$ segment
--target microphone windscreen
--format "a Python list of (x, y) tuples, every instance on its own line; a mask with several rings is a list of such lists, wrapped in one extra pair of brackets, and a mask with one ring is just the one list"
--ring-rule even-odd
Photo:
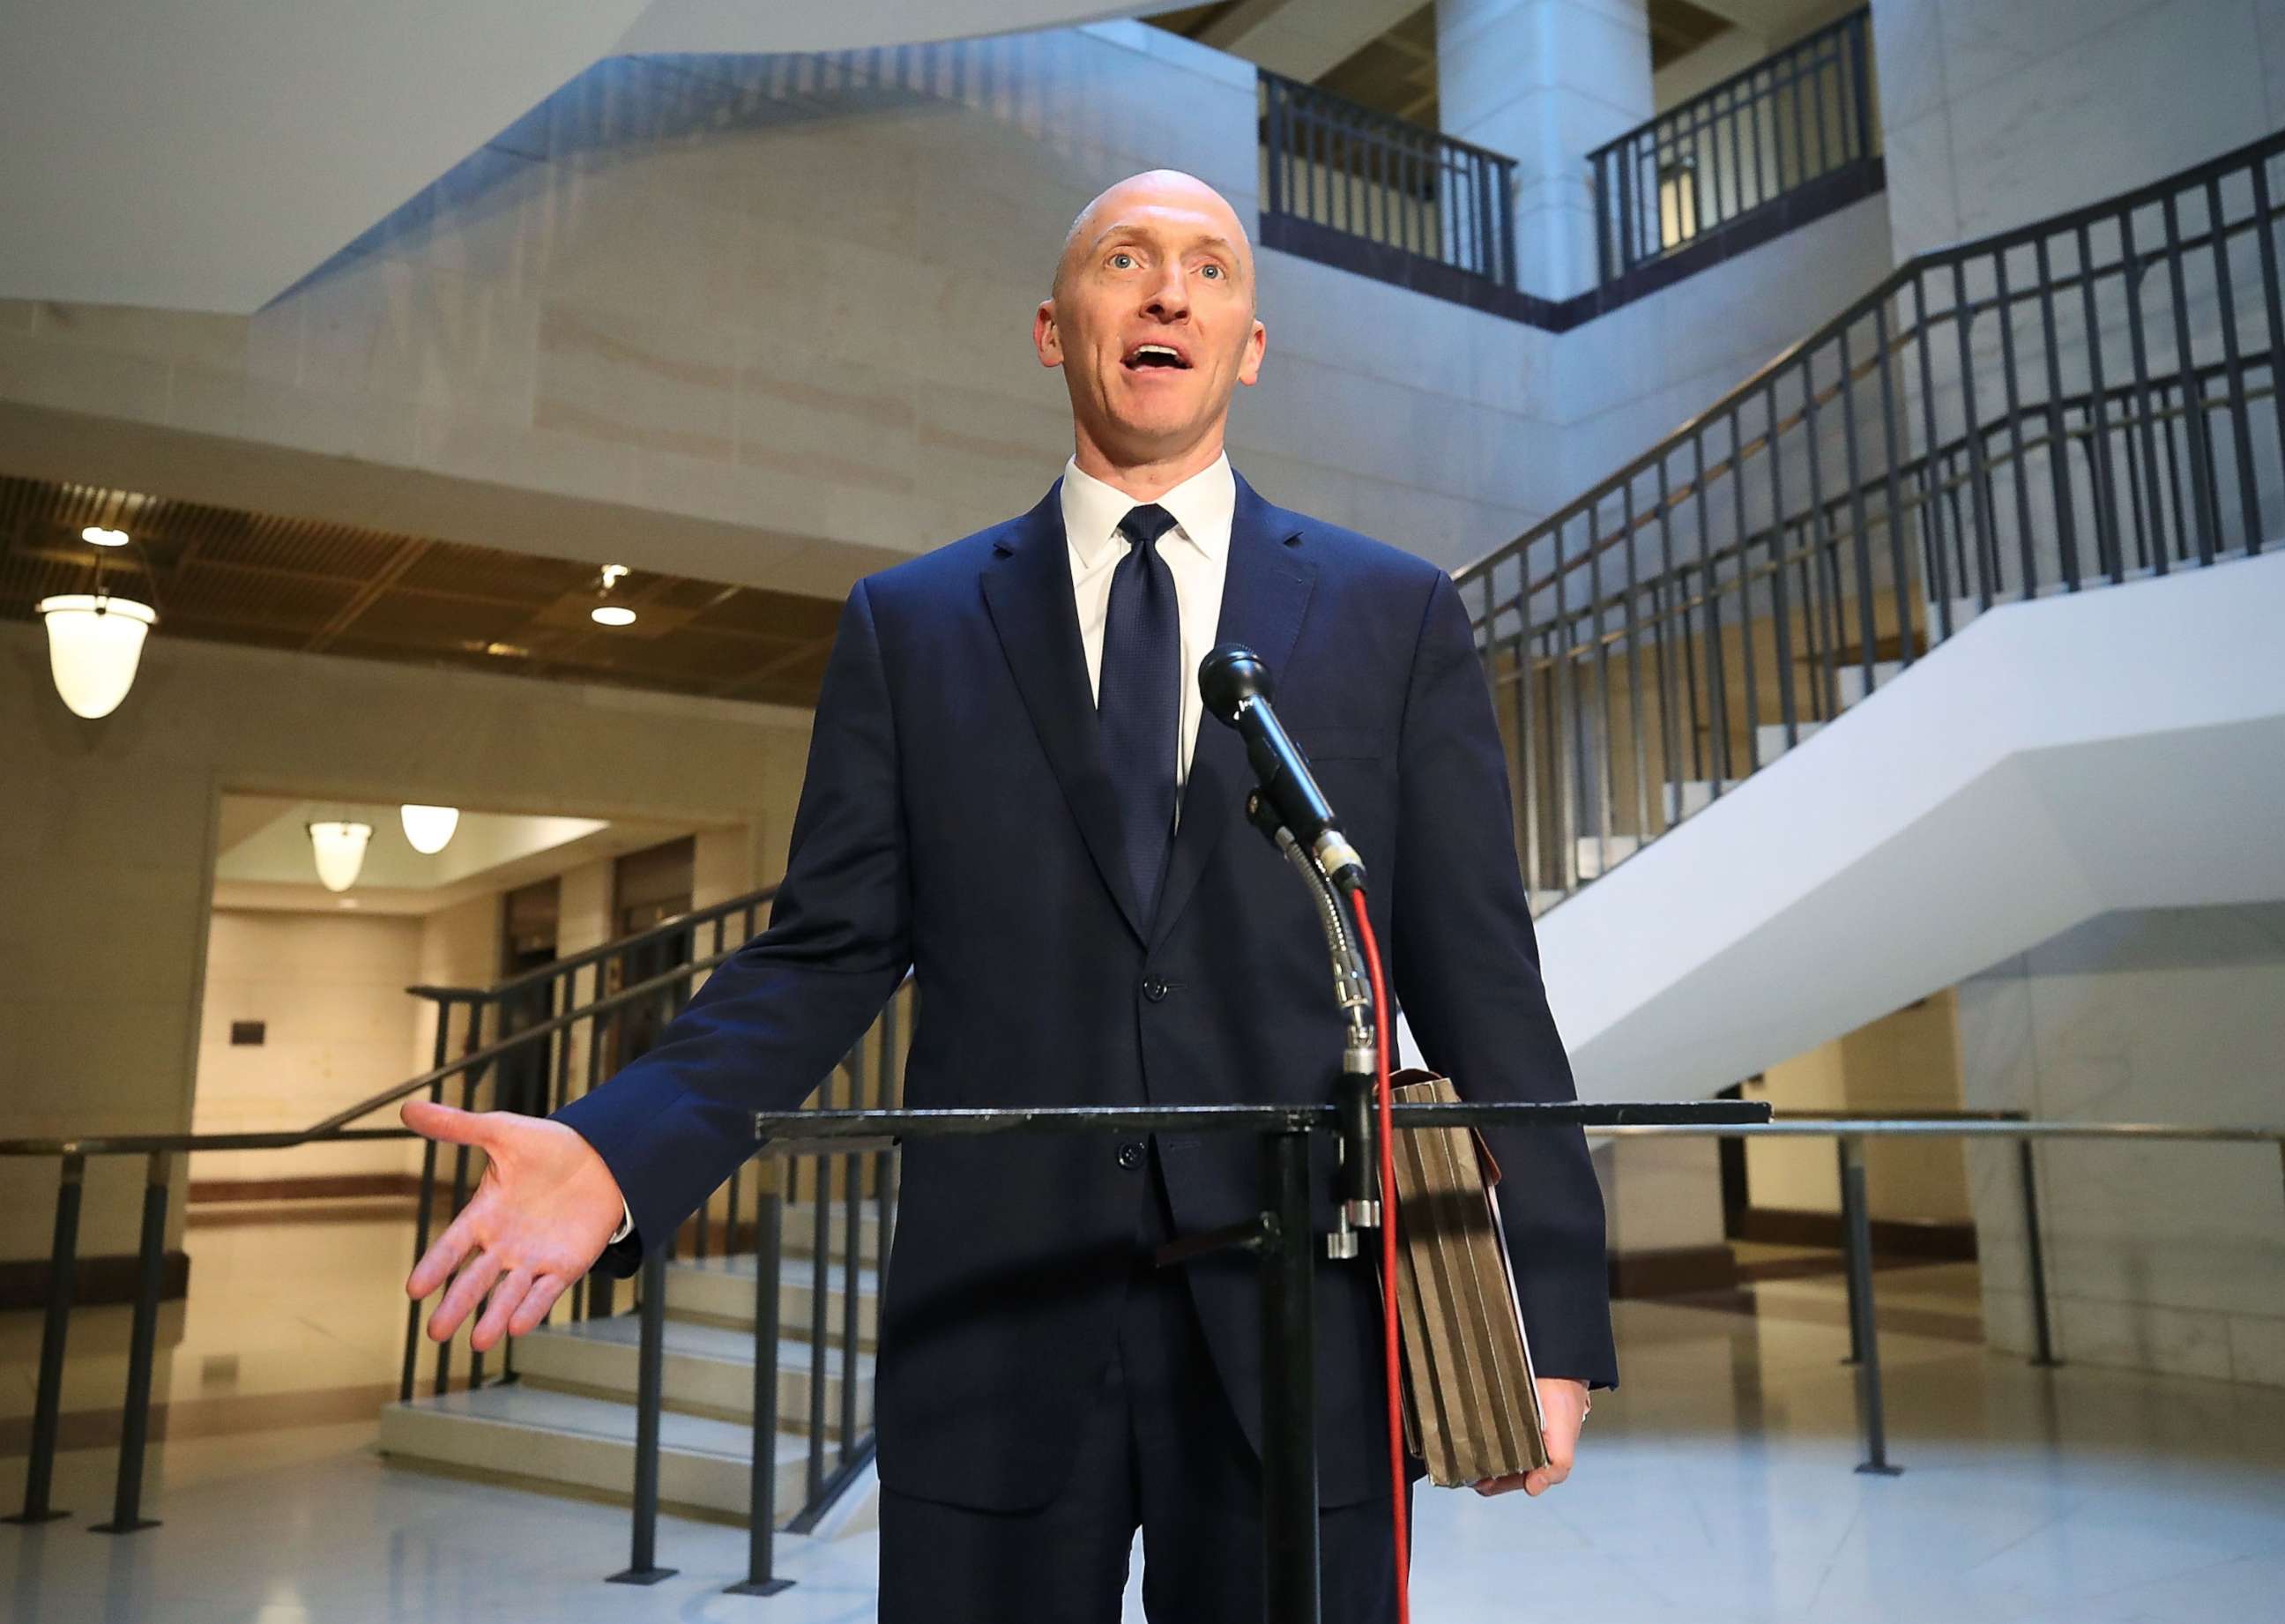
[(1204, 710), (1224, 723), (1234, 726), (1245, 702), (1256, 697), (1266, 699), (1272, 697), (1272, 681), (1268, 671), (1253, 651), (1242, 644), (1228, 643), (1218, 646), (1202, 660), (1197, 676)]

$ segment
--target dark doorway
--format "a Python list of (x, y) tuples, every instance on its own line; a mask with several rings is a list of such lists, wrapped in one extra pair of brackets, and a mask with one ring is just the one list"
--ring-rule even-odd
[[(561, 897), (560, 879), (552, 877), (507, 891), (503, 898), (499, 975), (505, 982), (556, 961)], [(551, 1105), (548, 1097), (550, 1043), (537, 1040), (502, 1057), (498, 1071), (495, 1097), (498, 1108), (533, 1115), (545, 1114)], [(552, 1015), (553, 979), (542, 977), (529, 986), (510, 992), (499, 1004), (499, 1037), (504, 1039), (546, 1021)]]
[[(691, 911), (695, 867), (695, 836), (687, 836), (616, 859), (614, 874), (613, 940), (624, 941)], [(604, 985), (607, 995), (640, 984), (693, 961), (695, 942), (693, 931), (666, 930), (629, 944), (605, 966)], [(609, 1045), (604, 1055), (607, 1076), (648, 1051), (680, 1002), (681, 989), (671, 985), (624, 1007), (618, 1018), (609, 1024)]]

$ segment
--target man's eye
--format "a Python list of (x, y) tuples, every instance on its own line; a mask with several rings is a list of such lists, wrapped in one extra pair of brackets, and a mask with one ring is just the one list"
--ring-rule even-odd
[(1135, 263), (1134, 256), (1130, 254), (1121, 251), (1112, 255), (1109, 262), (1114, 269), (1127, 269)]
[(1201, 275), (1220, 279), (1223, 274), (1221, 267), (1215, 263), (1208, 263), (1200, 267)]

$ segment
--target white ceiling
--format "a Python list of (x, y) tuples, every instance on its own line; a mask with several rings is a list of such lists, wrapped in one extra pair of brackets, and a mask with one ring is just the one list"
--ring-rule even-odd
[[(405, 839), (397, 806), (231, 794), (222, 798), (214, 903), (218, 907), (327, 912), (350, 908), (387, 914), (426, 914), (479, 895), (492, 894), (582, 865), (692, 833), (689, 824), (464, 811), (452, 841), (436, 855), (420, 854)], [(307, 824), (324, 820), (364, 821), (374, 829), (358, 879), (349, 891), (337, 896), (318, 883)]]
[(114, 0), (22, 0), (8, 8), (0, 77), (0, 296), (245, 313), (260, 308), (601, 57), (642, 51), (764, 52), (849, 49), (1046, 27), (1155, 9), (1154, 4), (1082, 0), (836, 0), (835, 4), (755, 5), (740, 0), (591, 0), (571, 6), (531, 0), (235, 0), (230, 4)]

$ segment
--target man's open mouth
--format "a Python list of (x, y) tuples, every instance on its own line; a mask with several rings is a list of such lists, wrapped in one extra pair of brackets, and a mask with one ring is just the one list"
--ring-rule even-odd
[(1152, 368), (1189, 369), (1191, 364), (1182, 352), (1173, 346), (1155, 343), (1144, 343), (1130, 349), (1122, 359), (1122, 365), (1131, 372)]

